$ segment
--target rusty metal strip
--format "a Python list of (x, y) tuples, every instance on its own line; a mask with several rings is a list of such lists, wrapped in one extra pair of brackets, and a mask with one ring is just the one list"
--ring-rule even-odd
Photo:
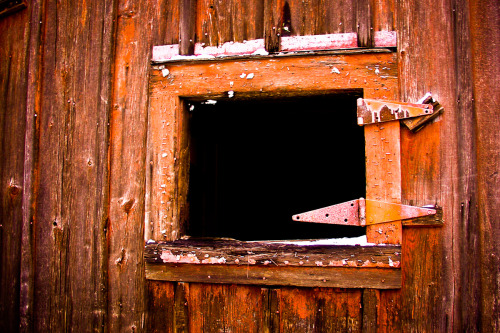
[(390, 203), (372, 200), (366, 200), (366, 225), (369, 225), (409, 219), (426, 216), (435, 215), (437, 211), (434, 209), (397, 204)]
[(410, 118), (414, 117), (430, 115), (433, 114), (433, 108), (432, 104), (417, 104), (375, 100), (359, 98), (357, 102), (357, 109), (358, 125), (363, 125)]
[(360, 226), (359, 209), (359, 199), (350, 201), (322, 208), (291, 216), (294, 221), (309, 222), (333, 224)]
[(428, 216), (437, 214), (435, 209), (396, 204), (379, 201), (360, 198), (360, 199), (350, 201), (298, 214), (292, 216), (292, 220), (303, 222), (309, 222), (341, 225), (362, 226), (404, 220)]

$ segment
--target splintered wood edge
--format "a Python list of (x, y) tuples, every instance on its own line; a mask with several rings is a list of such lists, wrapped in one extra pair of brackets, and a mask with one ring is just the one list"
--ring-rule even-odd
[(150, 280), (188, 282), (258, 285), (273, 285), (307, 287), (359, 288), (386, 289), (398, 289), (402, 287), (401, 269), (369, 268), (318, 267), (274, 267), (252, 266), (248, 265), (240, 266), (214, 265), (168, 264), (160, 264), (146, 263), (146, 278)]
[(150, 243), (145, 246), (144, 259), (147, 263), (206, 265), (221, 264), (228, 266), (240, 266), (299, 267), (341, 267), (364, 268), (399, 268), (401, 264), (401, 246), (361, 246), (329, 245), (301, 245), (266, 242), (244, 242), (232, 240), (221, 241), (213, 240), (196, 241), (192, 240), (180, 240), (171, 242)]

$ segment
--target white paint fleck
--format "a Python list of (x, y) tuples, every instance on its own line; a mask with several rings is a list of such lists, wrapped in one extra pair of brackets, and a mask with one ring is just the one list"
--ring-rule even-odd
[(208, 99), (210, 100), (206, 100), (204, 103), (204, 104), (209, 105), (214, 105), (218, 102), (215, 100)]
[(234, 83), (233, 81), (230, 81), (230, 87), (233, 87)]
[(230, 98), (234, 97), (234, 91), (230, 90), (232, 91), (228, 91), (228, 97)]
[(167, 153), (164, 153), (160, 156), (164, 157), (167, 157)]
[(164, 68), (163, 70), (162, 68), (162, 73), (163, 77), (164, 77), (168, 76), (170, 72), (169, 71), (168, 69)]
[(375, 74), (378, 74), (376, 75), (380, 74), (380, 73), (378, 66), (375, 70)]
[(166, 184), (162, 184), (161, 187), (161, 188), (165, 188), (166, 186)]
[(249, 79), (253, 79), (254, 77), (254, 73), (249, 73), (246, 78)]
[(389, 258), (389, 266), (394, 267), (394, 263), (390, 257)]
[(333, 67), (331, 71), (331, 73), (341, 74), (340, 73), (340, 72), (338, 68), (334, 67)]
[(192, 104), (189, 109), (189, 111), (193, 111), (195, 108), (194, 104), (193, 106)]
[(246, 75), (247, 74), (243, 73), (240, 75), (240, 79), (241, 77), (242, 79), (246, 77)]

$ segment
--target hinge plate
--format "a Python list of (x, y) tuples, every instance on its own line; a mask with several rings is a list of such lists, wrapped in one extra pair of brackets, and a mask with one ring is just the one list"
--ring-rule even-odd
[(384, 101), (358, 98), (357, 103), (357, 109), (358, 125), (362, 126), (364, 125), (376, 123), (410, 118), (414, 117), (430, 115), (433, 114), (433, 104), (417, 104), (388, 101)]
[(298, 214), (291, 216), (294, 221), (334, 224), (343, 225), (362, 226), (411, 219), (419, 217), (435, 215), (437, 209), (396, 204), (361, 198), (359, 199), (350, 201)]

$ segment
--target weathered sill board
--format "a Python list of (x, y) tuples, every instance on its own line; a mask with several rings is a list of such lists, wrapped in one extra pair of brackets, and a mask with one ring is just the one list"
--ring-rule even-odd
[(364, 246), (342, 245), (299, 245), (270, 242), (244, 242), (233, 240), (178, 240), (170, 242), (151, 243), (146, 245), (145, 252), (145, 262), (150, 263), (161, 263), (178, 264), (185, 263), (200, 266), (219, 264), (234, 266), (264, 266), (285, 267), (289, 266), (302, 267), (360, 267), (383, 268), (400, 268), (401, 252), (401, 246)]
[(204, 265), (182, 264), (163, 264), (146, 262), (146, 278), (152, 280), (210, 283), (265, 285), (296, 286), (303, 287), (363, 288), (384, 289), (398, 289), (402, 286), (400, 269), (375, 268), (315, 267), (280, 267), (241, 265)]

